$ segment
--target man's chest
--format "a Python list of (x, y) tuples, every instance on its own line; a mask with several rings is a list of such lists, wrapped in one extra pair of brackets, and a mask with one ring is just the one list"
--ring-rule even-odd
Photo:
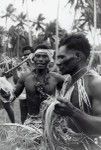
[(33, 93), (33, 94), (39, 90), (40, 92), (40, 89), (44, 91), (46, 93), (52, 95), (56, 92), (55, 91), (57, 83), (55, 79), (56, 78), (50, 77), (49, 77), (45, 79), (45, 76), (44, 78), (42, 77), (36, 78), (36, 77), (32, 75), (26, 79), (25, 82), (25, 88), (27, 92), (32, 93)]
[(88, 92), (85, 87), (85, 86), (81, 84), (82, 85), (78, 85), (77, 82), (74, 87), (73, 91), (71, 95), (71, 99), (70, 100), (74, 106), (86, 112), (86, 113), (90, 113), (92, 108), (91, 109), (92, 105), (92, 100), (88, 93)]

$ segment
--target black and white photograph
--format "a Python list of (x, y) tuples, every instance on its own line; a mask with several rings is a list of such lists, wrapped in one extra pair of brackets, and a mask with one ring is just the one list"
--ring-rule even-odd
[(0, 0), (0, 150), (101, 150), (101, 0)]

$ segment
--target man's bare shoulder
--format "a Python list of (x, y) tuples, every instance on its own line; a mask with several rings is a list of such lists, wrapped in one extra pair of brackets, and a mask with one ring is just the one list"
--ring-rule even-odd
[(57, 82), (64, 82), (65, 81), (65, 77), (57, 72), (50, 72), (50, 76), (54, 78)]
[(90, 95), (92, 98), (92, 110), (94, 115), (101, 116), (101, 77), (96, 71), (92, 70), (88, 73), (87, 77), (88, 76), (89, 87)]
[(93, 98), (97, 98), (100, 97), (101, 99), (101, 89), (100, 91), (101, 87), (101, 77), (96, 71), (92, 70), (91, 70), (86, 74), (85, 79), (86, 87), (88, 90), (90, 94)]
[(94, 85), (95, 87), (95, 85), (100, 83), (101, 85), (101, 77), (96, 71), (92, 70), (88, 71), (88, 72), (85, 77), (88, 81), (88, 83), (89, 81), (92, 86)]
[(23, 74), (22, 72), (21, 78), (22, 80), (26, 80), (28, 77), (32, 75), (32, 72), (24, 72)]

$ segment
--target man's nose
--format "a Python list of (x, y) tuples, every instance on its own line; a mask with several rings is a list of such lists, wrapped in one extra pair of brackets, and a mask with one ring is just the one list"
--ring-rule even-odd
[(41, 61), (43, 61), (43, 57), (41, 55), (38, 60)]
[(57, 60), (56, 65), (59, 66), (61, 65), (62, 61), (63, 60)]

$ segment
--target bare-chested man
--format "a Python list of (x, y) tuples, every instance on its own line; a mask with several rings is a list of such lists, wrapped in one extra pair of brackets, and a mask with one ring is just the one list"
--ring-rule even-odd
[(28, 118), (33, 118), (33, 117), (38, 115), (39, 114), (40, 106), (41, 102), (45, 100), (47, 98), (47, 94), (50, 95), (54, 95), (56, 87), (58, 84), (63, 82), (63, 78), (54, 76), (54, 73), (50, 73), (49, 70), (48, 65), (50, 61), (50, 57), (48, 53), (48, 47), (44, 45), (39, 45), (36, 49), (36, 51), (33, 58), (34, 64), (34, 68), (32, 72), (28, 74), (24, 74), (18, 82), (16, 88), (14, 92), (14, 96), (15, 98), (19, 96), (22, 92), (25, 87), (27, 100), (28, 114)]
[[(68, 99), (68, 97), (63, 98), (59, 98), (57, 99), (61, 102), (55, 106), (55, 112), (62, 115), (63, 116), (68, 116), (73, 119), (74, 119), (74, 124), (70, 119), (68, 122), (68, 127), (70, 127), (74, 132), (78, 132), (82, 131), (90, 136), (91, 135), (96, 132), (92, 132), (92, 128), (98, 133), (97, 129), (95, 130), (98, 126), (93, 126), (97, 124), (96, 119), (99, 123), (100, 118), (98, 121), (96, 117), (101, 115), (101, 101), (100, 103), (101, 97), (100, 90), (97, 85), (101, 83), (101, 78), (97, 73), (92, 70), (88, 70), (87, 65), (87, 60), (89, 56), (90, 52), (90, 45), (88, 41), (85, 37), (84, 35), (77, 34), (73, 34), (68, 36), (67, 36), (63, 39), (60, 42), (60, 46), (59, 51), (57, 64), (60, 70), (63, 75), (70, 74), (72, 78), (72, 81), (70, 86), (72, 90), (71, 95)], [(74, 147), (70, 146), (71, 149), (71, 147), (76, 150), (81, 150), (85, 149), (82, 144), (76, 144), (78, 145), (74, 145)], [(95, 119), (91, 116), (96, 116), (95, 121), (93, 120), (92, 122), (92, 118)], [(90, 144), (92, 150), (94, 147), (94, 142), (92, 146), (92, 144)], [(99, 147), (95, 146), (95, 150)], [(92, 143), (91, 139), (89, 143)], [(79, 113), (82, 112), (81, 114)]]

